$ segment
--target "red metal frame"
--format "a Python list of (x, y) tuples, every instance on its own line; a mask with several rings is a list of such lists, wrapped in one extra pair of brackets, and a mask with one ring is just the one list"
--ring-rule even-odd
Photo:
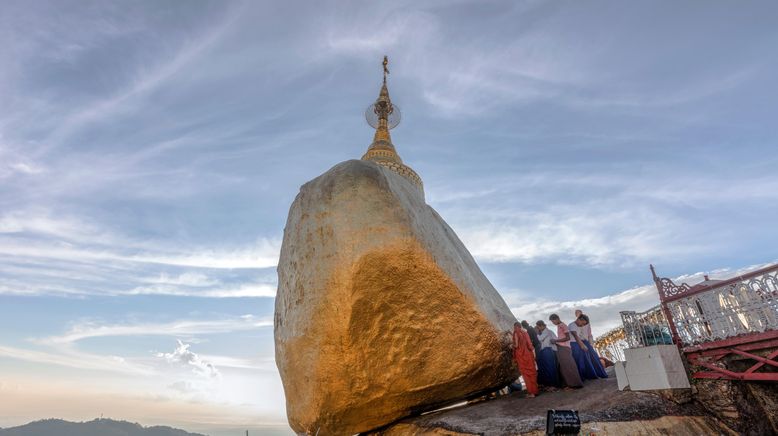
[[(727, 339), (684, 348), (683, 350), (690, 364), (708, 369), (710, 371), (697, 371), (692, 374), (692, 378), (705, 379), (722, 379), (756, 381), (769, 381), (778, 382), (778, 372), (756, 372), (765, 365), (778, 367), (778, 331), (767, 332)], [(744, 372), (732, 371), (714, 364), (723, 358), (733, 354), (756, 362)], [(748, 352), (750, 351), (771, 350), (766, 356), (762, 356)]]
[[(700, 285), (690, 286), (686, 284), (677, 285), (669, 279), (658, 277), (652, 264), (650, 268), (660, 298), (661, 308), (670, 328), (674, 343), (686, 357), (689, 364), (707, 369), (692, 372), (692, 377), (698, 379), (719, 379), (778, 382), (778, 374), (775, 370), (778, 366), (778, 331), (755, 332), (750, 334), (694, 345), (684, 346), (678, 334), (674, 320), (666, 303), (725, 286), (729, 286), (778, 269), (778, 265), (773, 265), (723, 281), (718, 281), (711, 286)], [(733, 355), (756, 362), (743, 372), (736, 372), (717, 365), (723, 358)], [(773, 371), (756, 372), (766, 366), (772, 367)], [(767, 352), (766, 357), (752, 353), (759, 351)]]

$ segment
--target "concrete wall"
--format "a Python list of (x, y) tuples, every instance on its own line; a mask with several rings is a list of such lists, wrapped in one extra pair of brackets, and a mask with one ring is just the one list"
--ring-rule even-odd
[(657, 345), (653, 346), (628, 349), (624, 350), (625, 362), (617, 362), (616, 369), (619, 390), (623, 390), (628, 387), (633, 391), (646, 390), (669, 389), (690, 388), (689, 380), (684, 367), (679, 351), (675, 345)]

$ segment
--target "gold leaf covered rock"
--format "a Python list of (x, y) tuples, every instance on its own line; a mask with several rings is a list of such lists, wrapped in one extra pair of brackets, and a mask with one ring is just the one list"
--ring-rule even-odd
[(518, 376), (511, 357), (510, 338), (514, 316), (451, 228), (426, 204), (417, 184), (377, 162), (352, 160), (341, 163), (304, 185), (291, 207), (285, 230), (278, 270), (279, 282), (275, 315), (276, 362), (284, 385), (289, 422), (294, 431), (321, 435), (358, 433), (381, 427), (403, 417), (504, 386)]

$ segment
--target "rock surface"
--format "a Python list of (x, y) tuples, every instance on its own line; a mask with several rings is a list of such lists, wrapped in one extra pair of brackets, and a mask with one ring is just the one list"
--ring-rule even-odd
[(275, 323), (276, 361), (284, 384), (289, 422), (294, 431), (315, 434), (350, 434), (371, 430), (410, 415), (506, 385), (518, 376), (511, 358), (509, 333), (515, 318), (456, 235), (432, 208), (426, 205), (418, 188), (406, 179), (372, 162), (351, 160), (337, 165), (321, 176), (304, 185), (290, 209), (278, 266), (279, 286), (276, 302)]
[(458, 435), (504, 436), (509, 435), (545, 435), (546, 412), (550, 409), (577, 409), (582, 422), (582, 434), (615, 435), (686, 435), (693, 436), (705, 434), (733, 435), (737, 434), (695, 402), (680, 404), (657, 395), (645, 392), (618, 391), (615, 377), (611, 371), (610, 378), (587, 381), (582, 389), (568, 392), (541, 393), (537, 398), (526, 398), (522, 392), (404, 420), (390, 427), (377, 432), (375, 436), (389, 436), (412, 435), (423, 436)]

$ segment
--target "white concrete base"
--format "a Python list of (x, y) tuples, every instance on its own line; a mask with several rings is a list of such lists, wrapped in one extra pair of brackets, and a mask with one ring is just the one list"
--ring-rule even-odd
[(614, 364), (614, 368), (617, 379), (618, 387), (619, 390), (622, 391), (629, 387), (629, 381), (626, 372), (625, 366), (626, 362), (620, 361), (616, 361)]
[(681, 359), (680, 353), (675, 345), (655, 345), (646, 347), (627, 349), (623, 351), (627, 362), (616, 362), (616, 372), (619, 390), (624, 390), (627, 386), (632, 391), (646, 390), (669, 389), (690, 388), (690, 384)]

